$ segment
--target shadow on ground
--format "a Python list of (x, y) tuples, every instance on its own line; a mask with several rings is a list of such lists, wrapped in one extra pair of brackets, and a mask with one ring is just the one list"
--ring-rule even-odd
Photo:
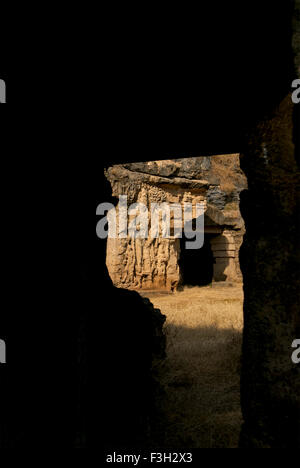
[[(238, 445), (242, 421), (240, 402), (240, 368), (242, 337), (242, 332), (234, 329), (220, 329), (214, 326), (191, 328), (176, 325), (168, 323), (165, 329), (167, 337), (167, 357), (159, 372), (161, 384), (163, 389), (161, 422), (164, 426), (164, 446), (171, 449), (180, 448), (188, 449), (193, 448), (236, 448)], [(160, 427), (160, 435), (163, 433)]]

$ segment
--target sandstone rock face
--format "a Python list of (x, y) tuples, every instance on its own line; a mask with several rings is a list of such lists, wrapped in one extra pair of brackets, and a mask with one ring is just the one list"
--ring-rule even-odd
[[(149, 215), (148, 228), (149, 235), (144, 238), (127, 235), (123, 237), (108, 238), (107, 247), (107, 265), (110, 276), (115, 285), (122, 288), (148, 290), (155, 289), (173, 291), (183, 282), (180, 267), (180, 258), (183, 253), (179, 237), (174, 235), (174, 225), (179, 223), (183, 229), (183, 208), (185, 203), (191, 203), (193, 207), (193, 218), (196, 219), (196, 204), (202, 204), (205, 212), (205, 236), (208, 236), (214, 259), (214, 281), (241, 282), (242, 278), (239, 265), (239, 249), (242, 243), (244, 231), (244, 223), (239, 210), (239, 193), (247, 187), (246, 179), (240, 168), (238, 154), (210, 157), (205, 157), (116, 165), (107, 169), (106, 176), (112, 185), (113, 197), (127, 196), (127, 208), (134, 203), (141, 203), (147, 207)], [(160, 236), (156, 238), (151, 236), (152, 219), (150, 215), (153, 203), (160, 204), (166, 203), (170, 205), (176, 204), (181, 207), (181, 216), (171, 210), (170, 223), (170, 236), (164, 237)], [(127, 218), (129, 225), (135, 217), (129, 214)], [(116, 208), (117, 220), (120, 212), (120, 202)], [(119, 232), (119, 225), (117, 221), (117, 232)], [(205, 268), (205, 264), (198, 267)]]

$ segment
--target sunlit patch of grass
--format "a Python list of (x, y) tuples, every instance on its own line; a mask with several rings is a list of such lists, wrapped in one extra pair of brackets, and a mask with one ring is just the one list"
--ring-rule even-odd
[(167, 338), (167, 357), (161, 377), (165, 390), (166, 446), (174, 448), (179, 447), (226, 448), (237, 447), (242, 420), (240, 405), (240, 364), (243, 322), (243, 294), (242, 287), (216, 288), (208, 286), (188, 288), (170, 295), (149, 295), (151, 302), (167, 316), (165, 327)]

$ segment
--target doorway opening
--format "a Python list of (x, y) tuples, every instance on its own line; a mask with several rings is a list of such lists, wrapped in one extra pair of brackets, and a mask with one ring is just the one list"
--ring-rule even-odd
[[(187, 249), (184, 225), (183, 217), (175, 217), (182, 228), (182, 239), (177, 238), (173, 233), (175, 214), (170, 219), (170, 238), (137, 238), (107, 239), (107, 267), (113, 283), (120, 288), (135, 290), (150, 301), (165, 316), (164, 333), (166, 340), (166, 358), (162, 365), (156, 365), (157, 379), (165, 391), (158, 406), (164, 408), (158, 419), (158, 427), (153, 429), (154, 439), (164, 434), (163, 446), (167, 447), (202, 448), (236, 448), (238, 444), (242, 422), (240, 398), (240, 369), (243, 323), (243, 280), (239, 262), (239, 251), (246, 231), (239, 207), (241, 191), (247, 189), (247, 180), (240, 167), (238, 154), (171, 160), (146, 162), (118, 165), (107, 170), (107, 177), (112, 186), (114, 197), (125, 193), (128, 197), (128, 203), (141, 202), (151, 213), (151, 204), (176, 204), (182, 206), (186, 203), (205, 205), (204, 226), (204, 245), (199, 249)], [(195, 227), (193, 218), (193, 232)]]
[(206, 286), (212, 283), (214, 270), (214, 257), (210, 242), (213, 236), (212, 234), (204, 234), (204, 246), (200, 249), (187, 249), (186, 244), (187, 240), (184, 234), (180, 241), (180, 257), (179, 261), (180, 275), (180, 286)]

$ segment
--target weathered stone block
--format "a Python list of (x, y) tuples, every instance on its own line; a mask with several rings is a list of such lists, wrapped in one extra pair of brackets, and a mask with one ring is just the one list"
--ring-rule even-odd
[[(232, 155), (232, 164), (230, 170), (226, 170), (225, 177), (220, 170), (222, 166), (222, 156), (218, 156), (218, 164), (210, 164), (210, 158), (193, 158), (193, 160), (161, 161), (120, 165), (111, 167), (107, 170), (106, 175), (111, 183), (114, 197), (125, 193), (128, 197), (128, 204), (135, 202), (143, 203), (151, 214), (151, 204), (166, 202), (170, 204), (176, 203), (182, 206), (182, 214), (184, 203), (193, 203), (193, 217), (196, 217), (195, 203), (202, 203), (205, 211), (205, 228), (210, 235), (217, 234), (211, 241), (211, 246), (215, 259), (232, 259), (237, 256), (244, 230), (243, 221), (238, 210), (235, 211), (235, 218), (225, 217), (224, 212), (220, 207), (226, 204), (226, 193), (222, 191), (216, 183), (224, 178), (223, 183), (237, 179), (244, 181), (235, 188), (237, 198), (241, 189), (246, 186), (246, 180), (242, 174), (238, 163), (239, 155)], [(180, 221), (180, 215), (171, 209), (170, 230), (170, 238), (126, 239), (108, 239), (107, 246), (107, 267), (113, 282), (116, 286), (132, 289), (157, 289), (172, 290), (178, 286), (181, 277), (179, 264), (180, 256), (180, 239), (172, 237), (174, 233), (174, 224)], [(230, 269), (226, 269), (226, 275), (237, 279), (240, 275), (238, 262), (230, 265)], [(224, 274), (224, 267), (214, 269), (218, 278)], [(236, 215), (241, 228), (234, 231), (229, 229), (231, 224), (236, 230)], [(149, 233), (151, 233), (151, 219), (149, 219)], [(227, 224), (223, 233), (219, 234), (224, 228), (226, 219)], [(182, 215), (182, 230), (185, 222)], [(228, 154), (225, 158), (228, 164)]]

